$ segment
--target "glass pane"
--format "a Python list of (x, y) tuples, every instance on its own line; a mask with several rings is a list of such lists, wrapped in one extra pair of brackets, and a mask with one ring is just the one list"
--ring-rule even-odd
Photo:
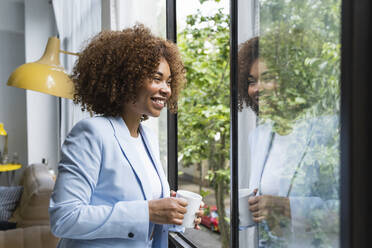
[(239, 247), (339, 247), (339, 195), (340, 159), (339, 155), (340, 75), (340, 20), (341, 0), (276, 0), (244, 1), (239, 1), (238, 25), (239, 37), (238, 63), (239, 103), (238, 123), (239, 169)]
[[(129, 27), (131, 27), (137, 23), (141, 23), (150, 29), (155, 35), (166, 38), (166, 0), (136, 0), (126, 1), (116, 0), (113, 5), (115, 10), (111, 14), (114, 20), (113, 26), (114, 26), (119, 30)], [(159, 118), (151, 118), (142, 123), (149, 127), (158, 134), (159, 139), (160, 155), (161, 162), (165, 173), (167, 173), (167, 110), (163, 109)]]
[(229, 64), (229, 1), (205, 1), (193, 0), (191, 1), (177, 1), (177, 15), (178, 33), (177, 42), (182, 54), (187, 72), (187, 85), (183, 92), (179, 102), (178, 127), (179, 189), (189, 190), (201, 194), (206, 205), (201, 227), (201, 231), (187, 229), (185, 235), (199, 247), (228, 247), (230, 231), (230, 200), (229, 196), (230, 184), (229, 156), (230, 138), (230, 114), (229, 103), (230, 99)]

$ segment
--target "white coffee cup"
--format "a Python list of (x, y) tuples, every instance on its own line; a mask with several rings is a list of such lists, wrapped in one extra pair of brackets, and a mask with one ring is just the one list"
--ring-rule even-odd
[(178, 190), (176, 194), (176, 198), (181, 198), (187, 201), (188, 205), (187, 206), (187, 211), (184, 215), (182, 226), (186, 228), (193, 228), (195, 224), (194, 223), (194, 219), (195, 221), (197, 211), (199, 210), (202, 199), (202, 198), (203, 197), (196, 193), (190, 191), (182, 190)]
[(253, 220), (251, 212), (249, 209), (249, 205), (248, 201), (249, 197), (251, 197), (255, 195), (253, 189), (246, 188), (242, 188), (238, 190), (239, 200), (239, 227), (240, 229), (244, 229), (255, 225), (255, 223)]

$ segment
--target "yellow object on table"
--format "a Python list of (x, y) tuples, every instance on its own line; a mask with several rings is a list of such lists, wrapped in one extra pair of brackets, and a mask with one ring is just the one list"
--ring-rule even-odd
[(20, 164), (0, 164), (0, 172), (4, 172), (17, 170), (21, 168), (23, 166)]

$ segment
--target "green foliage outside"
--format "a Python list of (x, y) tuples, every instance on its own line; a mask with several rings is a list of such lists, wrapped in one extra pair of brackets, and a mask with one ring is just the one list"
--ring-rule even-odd
[(292, 122), (305, 117), (312, 117), (326, 115), (338, 114), (340, 97), (339, 88), (340, 64), (340, 0), (324, 0), (320, 1), (306, 0), (289, 1), (285, 0), (262, 0), (260, 10), (260, 27), (261, 31), (260, 46), (260, 56), (265, 62), (270, 71), (269, 75), (274, 75), (278, 86), (275, 93), (265, 94), (260, 98), (260, 119), (262, 123), (268, 120), (274, 121), (278, 132), (289, 133)]
[(229, 247), (230, 230), (225, 211), (224, 200), (229, 191), (230, 173), (228, 162), (230, 145), (230, 111), (229, 104), (230, 100), (229, 51), (229, 17), (221, 9), (212, 16), (203, 16), (200, 11), (187, 17), (187, 24), (184, 30), (178, 34), (178, 45), (182, 53), (187, 72), (187, 88), (183, 91), (179, 106), (178, 121), (179, 155), (184, 165), (197, 164), (201, 165), (203, 160), (207, 160), (209, 167), (208, 179), (215, 192), (222, 246)]

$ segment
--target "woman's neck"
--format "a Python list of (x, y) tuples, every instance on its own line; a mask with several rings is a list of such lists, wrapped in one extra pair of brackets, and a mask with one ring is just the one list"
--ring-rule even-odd
[(122, 115), (122, 117), (132, 137), (138, 137), (139, 131), (139, 127), (141, 120), (141, 116), (134, 113), (129, 113), (131, 112), (124, 111)]

